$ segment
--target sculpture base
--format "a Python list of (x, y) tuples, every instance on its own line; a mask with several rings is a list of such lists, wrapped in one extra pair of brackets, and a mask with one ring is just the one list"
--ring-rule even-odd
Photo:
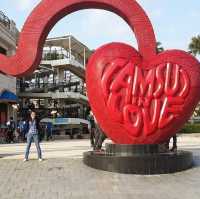
[(177, 172), (185, 170), (191, 168), (193, 165), (193, 156), (191, 152), (184, 151), (170, 152), (162, 149), (161, 145), (126, 145), (110, 144), (106, 144), (106, 151), (98, 152), (92, 151), (84, 153), (84, 158), (83, 160), (86, 165), (93, 168), (101, 170), (120, 173), (149, 175), (154, 174), (164, 174)]

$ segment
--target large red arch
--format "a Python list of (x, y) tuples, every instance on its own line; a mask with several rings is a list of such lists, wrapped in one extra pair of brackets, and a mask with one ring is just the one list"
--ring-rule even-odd
[(107, 10), (115, 13), (120, 16), (129, 24), (131, 28), (135, 33), (141, 55), (147, 60), (153, 57), (156, 53), (156, 42), (154, 32), (151, 23), (149, 19), (143, 10), (138, 3), (134, 0), (127, 0), (125, 1), (117, 0), (61, 0), (57, 1), (53, 0), (43, 0), (32, 12), (26, 21), (21, 33), (17, 51), (15, 55), (9, 58), (0, 54), (0, 70), (4, 73), (9, 74), (15, 76), (22, 76), (29, 73), (33, 72), (39, 64), (41, 57), (42, 51), (42, 47), (48, 34), (52, 28), (60, 19), (69, 14), (76, 11), (83, 9), (88, 9), (92, 8), (101, 9)]

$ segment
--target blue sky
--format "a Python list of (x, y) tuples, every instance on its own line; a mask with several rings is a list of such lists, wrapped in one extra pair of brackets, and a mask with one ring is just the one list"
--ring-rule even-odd
[[(200, 0), (138, 0), (138, 1), (146, 11), (152, 22), (156, 36), (158, 41), (162, 42), (165, 49), (179, 49), (188, 50), (188, 45), (192, 36), (195, 36), (200, 33)], [(84, 10), (72, 14), (59, 21), (50, 33), (50, 37), (57, 36), (61, 36), (71, 34), (87, 45), (93, 50), (103, 44), (113, 41), (125, 42), (137, 47), (134, 36), (127, 24), (119, 17), (109, 12), (100, 10)], [(16, 22), (18, 28), (21, 29), (27, 17), (35, 5), (41, 1), (39, 0), (1, 0), (0, 9)]]

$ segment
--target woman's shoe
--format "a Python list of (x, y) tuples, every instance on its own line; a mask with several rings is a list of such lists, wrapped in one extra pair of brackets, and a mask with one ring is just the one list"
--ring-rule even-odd
[(38, 161), (41, 162), (44, 160), (41, 158), (39, 158)]
[(25, 158), (23, 161), (23, 162), (27, 162), (29, 160)]

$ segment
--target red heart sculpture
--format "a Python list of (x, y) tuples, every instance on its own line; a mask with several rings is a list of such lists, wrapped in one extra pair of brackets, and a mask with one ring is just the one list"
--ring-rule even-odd
[(135, 49), (127, 45), (119, 43), (112, 43), (102, 47), (95, 52), (88, 63), (87, 70), (87, 81), (88, 95), (92, 109), (96, 117), (102, 128), (113, 141), (122, 144), (134, 144), (132, 143), (142, 144), (159, 143), (164, 141), (180, 129), (184, 123), (188, 120), (199, 100), (200, 78), (200, 70), (198, 61), (191, 56), (184, 52), (176, 50), (172, 51), (167, 51), (156, 56), (148, 63), (144, 64), (140, 55)]
[(135, 34), (137, 39), (139, 52), (127, 45), (123, 44), (115, 43), (104, 46), (96, 51), (91, 58), (87, 67), (87, 87), (89, 99), (93, 111), (101, 127), (110, 138), (117, 143), (124, 144), (143, 143), (141, 144), (159, 143), (164, 141), (178, 131), (191, 115), (199, 99), (200, 75), (200, 64), (195, 58), (185, 52), (174, 50), (156, 55), (156, 41), (152, 25), (146, 14), (139, 4), (134, 0), (61, 0), (57, 1), (53, 0), (42, 0), (29, 16), (21, 32), (16, 55), (9, 57), (0, 54), (0, 71), (14, 76), (21, 76), (26, 75), (32, 72), (36, 69), (40, 62), (42, 54), (42, 47), (49, 32), (58, 20), (71, 13), (83, 9), (96, 8), (111, 11), (122, 17), (129, 25)]

